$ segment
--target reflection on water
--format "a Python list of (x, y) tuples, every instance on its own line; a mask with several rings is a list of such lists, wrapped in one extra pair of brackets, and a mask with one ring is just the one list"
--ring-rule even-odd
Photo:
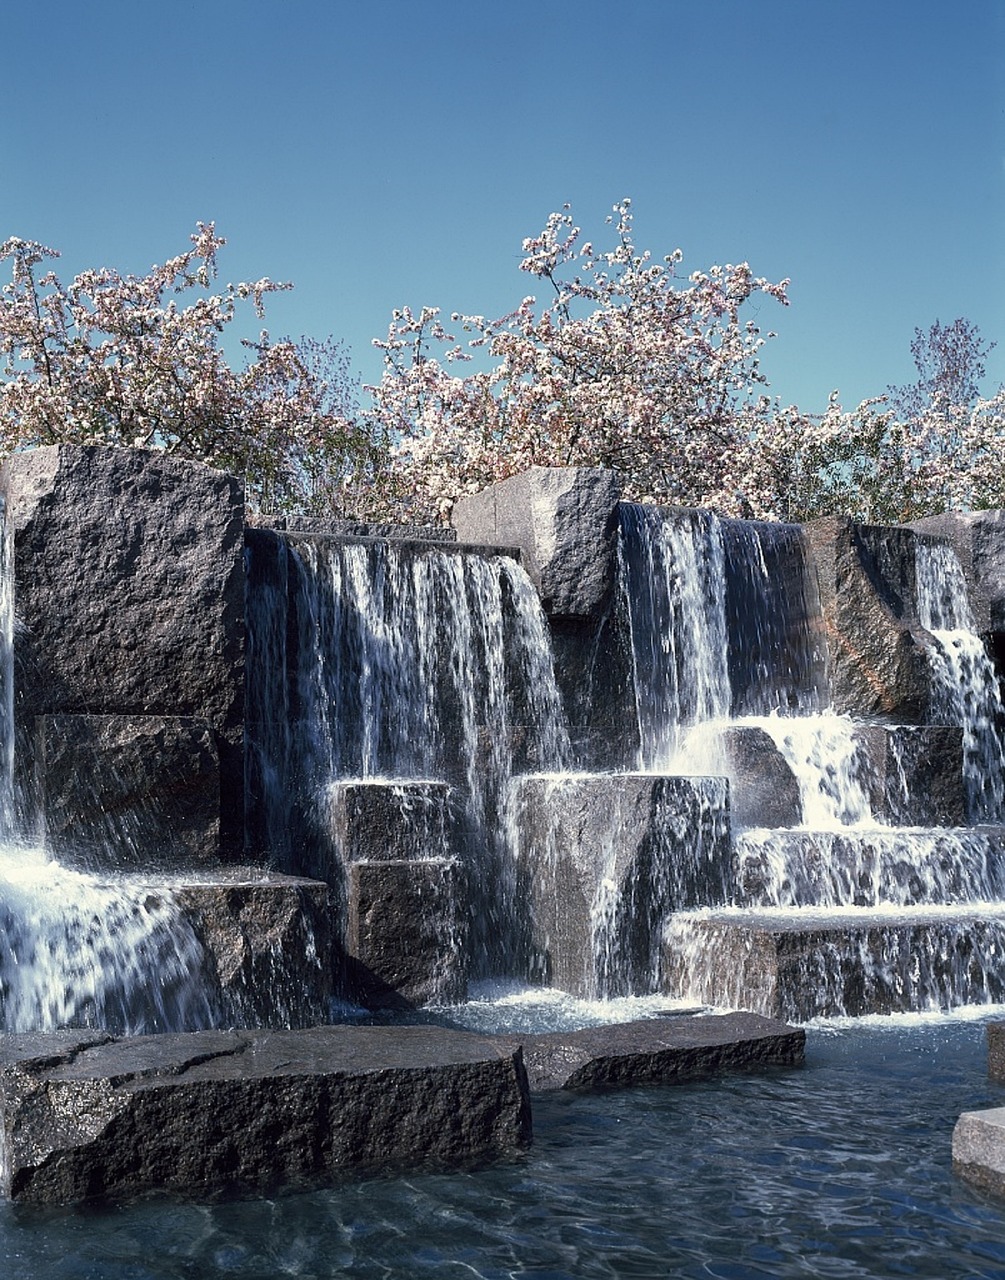
[(950, 1174), (950, 1134), (960, 1111), (1005, 1104), (1005, 1089), (987, 1081), (984, 1027), (979, 1020), (915, 1018), (810, 1028), (804, 1070), (597, 1096), (552, 1095), (536, 1102), (534, 1148), (522, 1162), (472, 1174), (379, 1180), (317, 1194), (211, 1206), (150, 1204), (110, 1211), (24, 1213), (5, 1206), (0, 1215), (0, 1274), (9, 1280), (193, 1277), (349, 1277), (544, 1278), (717, 1277), (971, 1277), (1005, 1277), (1005, 1208), (966, 1187)]

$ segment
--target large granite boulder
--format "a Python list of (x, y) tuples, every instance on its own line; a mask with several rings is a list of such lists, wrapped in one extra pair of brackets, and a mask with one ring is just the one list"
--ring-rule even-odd
[(55, 444), (9, 457), (0, 474), (0, 487), (13, 540), (14, 592), (19, 625), (15, 641), (17, 708), (23, 740), (31, 736), (36, 715), (162, 715), (200, 718), (210, 725), (216, 738), (222, 778), (222, 835), (225, 846), (238, 849), (243, 838), (243, 495), (238, 480), (202, 465), (154, 451)]
[(534, 468), (493, 485), (476, 495), (458, 500), (451, 521), (461, 541), (519, 546), (525, 566), (540, 595), (545, 612), (556, 618), (598, 618), (606, 610), (614, 584), (617, 540), (617, 507), (621, 486), (616, 473), (596, 468)]
[(805, 525), (816, 566), (830, 660), (830, 681), (834, 710), (867, 718), (889, 718), (911, 723), (924, 723), (931, 701), (931, 674), (926, 651), (926, 635), (918, 623), (914, 555), (916, 534), (909, 529), (859, 525), (840, 517), (825, 517)]
[(147, 902), (161, 895), (169, 899), (202, 950), (201, 980), (216, 1012), (215, 1025), (250, 1027), (301, 1027), (328, 1021), (335, 998), (344, 998), (340, 973), (345, 964), (337, 934), (337, 904), (331, 888), (322, 882), (262, 872), (256, 868), (229, 866), (202, 873), (180, 876), (167, 887), (149, 886)]
[(317, 1186), (353, 1176), (417, 1169), (457, 1169), (517, 1155), (530, 1144), (531, 1124), (527, 1080), (519, 1049), (497, 1047), (484, 1037), (433, 1027), (377, 1027), (325, 1026), (297, 1032), (214, 1031), (114, 1040), (92, 1032), (0, 1037), (0, 1189), (9, 1199), (34, 1203), (67, 1203), (98, 1197), (126, 1198), (154, 1191), (203, 1197), (234, 1190), (253, 1193)]
[(1005, 943), (1005, 916), (976, 904), (971, 914), (949, 914), (939, 907), (905, 909), (899, 915), (867, 909), (836, 914), (810, 910), (676, 915), (666, 932), (666, 993), (688, 1000), (746, 1010), (800, 1024), (816, 1017), (853, 1017), (1000, 1002), (1005, 998), (1005, 980), (1000, 961)]

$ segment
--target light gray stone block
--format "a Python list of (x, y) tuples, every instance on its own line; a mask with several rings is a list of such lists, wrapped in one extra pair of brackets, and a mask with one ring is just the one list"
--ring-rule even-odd
[(963, 1113), (957, 1122), (952, 1136), (952, 1160), (954, 1172), (968, 1182), (999, 1197), (1005, 1197), (1005, 1107)]
[(479, 494), (458, 500), (451, 519), (461, 541), (520, 546), (525, 567), (539, 592), (545, 612), (557, 618), (599, 618), (606, 609), (614, 583), (617, 536), (617, 508), (621, 485), (616, 473), (596, 468), (534, 468), (491, 486)]

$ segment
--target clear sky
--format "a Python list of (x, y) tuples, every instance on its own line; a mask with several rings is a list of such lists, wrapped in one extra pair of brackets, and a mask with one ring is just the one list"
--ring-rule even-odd
[(909, 345), (915, 327), (964, 315), (1001, 344), (989, 363), (988, 391), (1005, 377), (1005, 0), (377, 0), (71, 0), (2, 0), (0, 235), (42, 240), (63, 252), (60, 274), (106, 264), (137, 273), (183, 249), (196, 220), (214, 220), (229, 242), (220, 263), (225, 279), (288, 278), (296, 290), (271, 301), (271, 333), (345, 339), (363, 381), (376, 380), (381, 363), (369, 340), (385, 333), (393, 307), (428, 305), (495, 316), (512, 308), (533, 284), (518, 271), (521, 241), (567, 200), (591, 239), (601, 241), (604, 216), (620, 196), (632, 197), (639, 243), (660, 256), (680, 246), (686, 271), (745, 259), (761, 276), (792, 278), (790, 309), (763, 301), (758, 322), (780, 334), (763, 357), (775, 393), (808, 410), (821, 410), (835, 387), (847, 406), (913, 376)]

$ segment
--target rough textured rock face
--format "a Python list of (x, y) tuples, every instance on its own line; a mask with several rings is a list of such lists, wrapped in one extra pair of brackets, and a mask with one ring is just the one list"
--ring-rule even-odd
[(4, 466), (0, 482), (14, 543), (15, 602), (20, 624), (15, 649), (19, 717), (23, 726), (40, 714), (188, 716), (205, 719), (216, 734), (223, 782), (223, 838), (228, 847), (239, 843), (242, 823), (243, 609), (243, 497), (237, 480), (204, 466), (150, 451), (59, 445), (12, 456)]
[(204, 1197), (230, 1190), (253, 1192), (323, 1185), (349, 1176), (415, 1169), (459, 1168), (515, 1156), (529, 1144), (531, 1126), (526, 1074), (519, 1051), (500, 1049), (482, 1037), (430, 1027), (365, 1028), (332, 1025), (299, 1032), (209, 1032), (116, 1040), (78, 1033), (0, 1037), (0, 1187), (10, 1199), (34, 1203), (69, 1203), (95, 1197), (127, 1198), (153, 1190)]
[(531, 972), (549, 984), (588, 998), (648, 992), (658, 980), (661, 934), (669, 912), (704, 903), (725, 903), (731, 874), (727, 790), (724, 779), (663, 777), (636, 774), (522, 778), (519, 783), (520, 892), (531, 905), (531, 933), (527, 944)]
[(14, 535), (16, 607), (20, 623), (19, 668), (21, 696), (35, 714), (65, 712), (201, 715), (223, 728), (241, 720), (243, 500), (237, 481), (209, 468), (154, 452), (60, 445), (12, 456), (4, 466), (2, 486)]
[(805, 1031), (743, 1012), (709, 1016), (678, 1016), (522, 1037), (501, 1036), (493, 1038), (502, 1045), (522, 1044), (531, 1092), (556, 1089), (587, 1090), (660, 1084), (677, 1084), (722, 1073), (799, 1065), (804, 1059)]
[(805, 525), (816, 563), (830, 659), (830, 680), (834, 707), (837, 711), (865, 717), (891, 717), (910, 723), (923, 722), (929, 706), (931, 679), (923, 635), (917, 621), (914, 578), (913, 531), (856, 525), (844, 518), (828, 517)]
[(206, 721), (176, 717), (59, 715), (37, 717), (38, 745), (36, 755), (46, 849), (65, 865), (91, 870), (163, 869), (217, 860), (220, 848), (220, 778), (216, 739)]
[(621, 489), (615, 473), (593, 468), (534, 468), (457, 502), (451, 519), (461, 541), (518, 546), (522, 550), (524, 565), (539, 591), (545, 612), (556, 618), (599, 618), (606, 610), (614, 584), (617, 537), (617, 505)]
[(414, 782), (371, 782), (351, 781), (331, 785), (331, 817), (334, 842), (343, 862), (403, 860), (449, 858), (455, 851), (454, 814), (451, 807), (451, 788), (445, 783), (424, 781)]
[(469, 961), (469, 920), (468, 875), (459, 860), (414, 859), (405, 861), (354, 862), (347, 869), (347, 949), (357, 962), (349, 969), (353, 998), (371, 1008), (413, 1007), (433, 1002), (455, 1003), (466, 998)]
[(734, 825), (742, 827), (793, 827), (799, 825), (802, 816), (799, 785), (791, 769), (765, 730), (751, 726), (731, 726), (719, 735), (723, 757), (724, 771), (730, 782), (730, 815)]

